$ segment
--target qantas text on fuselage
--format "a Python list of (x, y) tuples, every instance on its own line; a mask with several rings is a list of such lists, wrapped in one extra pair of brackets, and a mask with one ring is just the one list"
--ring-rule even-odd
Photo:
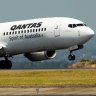
[(23, 24), (18, 25), (14, 25), (9, 29), (12, 30), (22, 29), (31, 28), (36, 28), (41, 27), (42, 23), (43, 22), (38, 22), (40, 23), (33, 23), (25, 24), (21, 25)]

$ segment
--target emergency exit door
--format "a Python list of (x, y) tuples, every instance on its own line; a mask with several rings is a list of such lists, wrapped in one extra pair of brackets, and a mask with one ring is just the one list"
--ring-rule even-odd
[(60, 35), (60, 24), (58, 23), (56, 23), (54, 29), (54, 33), (55, 37), (59, 37)]

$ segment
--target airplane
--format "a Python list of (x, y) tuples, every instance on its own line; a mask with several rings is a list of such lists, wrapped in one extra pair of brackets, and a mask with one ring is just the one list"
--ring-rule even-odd
[[(2, 57), (5, 59), (0, 61), (0, 69), (11, 69), (12, 67), (12, 63), (9, 59), (9, 57), (13, 57), (15, 55), (24, 54), (25, 57), (32, 61), (38, 61), (52, 59), (56, 56), (56, 50), (65, 49), (70, 49), (69, 51), (70, 53), (68, 57), (69, 60), (75, 60), (76, 57), (75, 56), (73, 53), (73, 51), (79, 50), (83, 48), (85, 43), (91, 39), (95, 34), (93, 30), (90, 28), (83, 22), (79, 20), (73, 18), (65, 17), (51, 17), (47, 18), (42, 18), (27, 20), (16, 21), (12, 22), (0, 23), (0, 55), (1, 59)], [(74, 47), (75, 45), (75, 49)]]

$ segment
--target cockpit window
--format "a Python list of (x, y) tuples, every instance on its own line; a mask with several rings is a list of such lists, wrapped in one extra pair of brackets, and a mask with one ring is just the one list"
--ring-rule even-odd
[(77, 24), (77, 26), (84, 26), (84, 24)]
[(87, 26), (87, 25), (82, 23), (80, 24), (69, 24), (68, 27), (73, 28), (83, 26)]
[(68, 27), (72, 28), (73, 27), (72, 24), (69, 24)]
[(75, 24), (73, 24), (73, 28), (74, 28), (78, 25)]

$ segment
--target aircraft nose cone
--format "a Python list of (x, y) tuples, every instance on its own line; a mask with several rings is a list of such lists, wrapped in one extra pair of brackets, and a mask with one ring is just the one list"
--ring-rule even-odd
[(85, 28), (83, 28), (82, 32), (82, 36), (83, 36), (87, 39), (88, 37), (88, 39), (92, 38), (95, 34), (93, 30), (91, 28), (87, 27)]
[(95, 34), (93, 30), (89, 28), (87, 34), (90, 38), (94, 36)]
[(80, 43), (84, 43), (83, 44), (90, 40), (95, 34), (95, 33), (91, 28), (87, 27), (84, 27), (80, 29), (80, 37), (82, 42)]

